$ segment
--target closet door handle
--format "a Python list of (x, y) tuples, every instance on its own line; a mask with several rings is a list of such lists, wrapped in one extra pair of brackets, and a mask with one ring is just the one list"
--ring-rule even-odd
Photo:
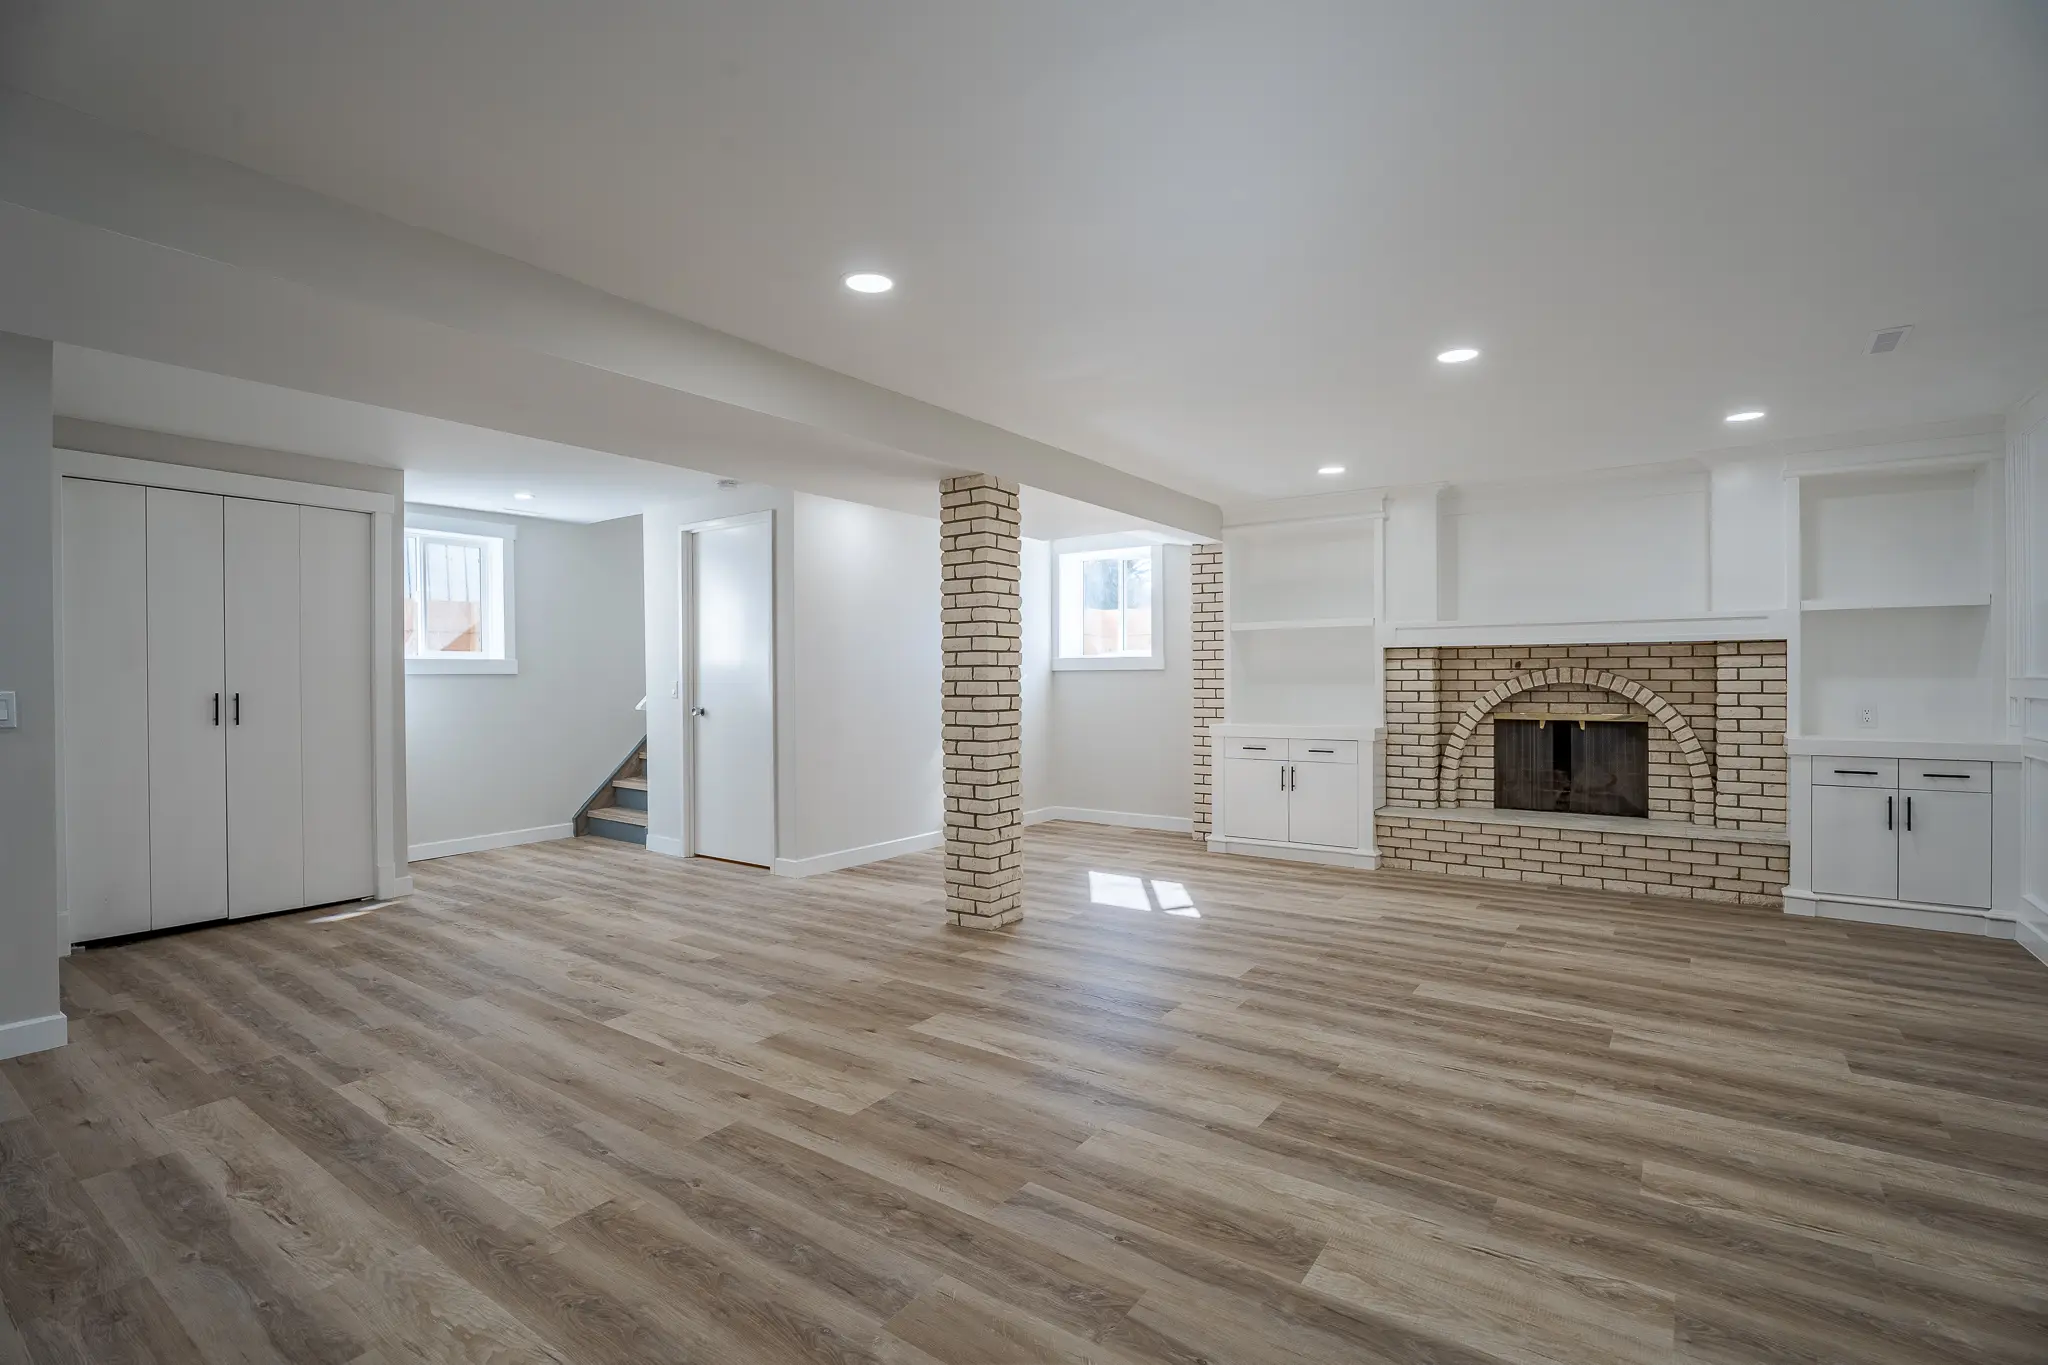
[(221, 694), (217, 692), (213, 694), (213, 707), (212, 722), (215, 727), (219, 726), (221, 722), (220, 706)]
[(1887, 830), (1890, 831), (1894, 829), (1894, 798), (1888, 795), (1887, 800)]
[(1287, 790), (1287, 769), (1284, 764), (1278, 771), (1280, 788), (1283, 792)]
[(1905, 814), (1904, 826), (1905, 832), (1911, 832), (1913, 828), (1912, 816), (1913, 804), (1913, 799), (1910, 795), (1905, 798), (1904, 816)]
[(233, 724), (237, 726), (241, 725), (240, 712), (240, 694), (238, 692), (233, 695)]

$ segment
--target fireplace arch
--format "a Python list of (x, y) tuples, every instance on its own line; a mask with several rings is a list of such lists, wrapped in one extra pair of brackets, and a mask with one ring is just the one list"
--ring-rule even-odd
[(1683, 714), (1666, 699), (1637, 681), (1607, 671), (1575, 667), (1557, 667), (1523, 673), (1497, 684), (1475, 700), (1464, 711), (1446, 735), (1439, 772), (1439, 799), (1445, 808), (1457, 805), (1458, 777), (1467, 746), (1487, 716), (1512, 697), (1535, 689), (1562, 684), (1575, 684), (1611, 692), (1639, 705), (1669, 734), (1687, 764), (1691, 790), (1692, 823), (1714, 825), (1715, 798), (1712, 769), (1703, 743)]

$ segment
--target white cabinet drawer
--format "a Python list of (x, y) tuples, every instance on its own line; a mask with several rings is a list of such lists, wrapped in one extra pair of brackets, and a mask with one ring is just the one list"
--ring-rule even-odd
[(1242, 758), (1284, 760), (1289, 757), (1289, 740), (1273, 738), (1246, 738), (1232, 737), (1224, 739), (1223, 754), (1224, 758)]
[(1358, 761), (1357, 740), (1303, 740), (1291, 740), (1288, 756), (1292, 761), (1300, 763), (1334, 763), (1356, 765)]
[(1877, 787), (1893, 788), (1898, 785), (1900, 761), (1893, 759), (1816, 756), (1812, 760), (1812, 783), (1817, 786)]
[(1983, 761), (1913, 760), (1899, 762), (1899, 787), (1912, 790), (1988, 793), (1992, 790), (1992, 764)]

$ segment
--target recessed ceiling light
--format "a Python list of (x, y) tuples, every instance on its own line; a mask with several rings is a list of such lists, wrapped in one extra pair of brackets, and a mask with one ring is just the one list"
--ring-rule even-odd
[(533, 499), (534, 495), (531, 491), (516, 491), (512, 496), (517, 500), (525, 501)]
[(878, 294), (890, 291), (894, 286), (894, 280), (885, 275), (864, 272), (851, 274), (845, 277), (844, 283), (847, 288), (855, 292), (867, 294)]
[(1759, 409), (1747, 409), (1729, 413), (1724, 420), (1729, 423), (1744, 423), (1759, 420), (1766, 416), (1766, 411)]
[(1455, 347), (1439, 353), (1436, 358), (1440, 363), (1451, 364), (1461, 364), (1478, 358), (1481, 353), (1478, 349), (1470, 347)]
[(1343, 475), (1346, 471), (1346, 467), (1342, 465), (1328, 465), (1320, 467), (1317, 471), (1319, 475), (1328, 476)]

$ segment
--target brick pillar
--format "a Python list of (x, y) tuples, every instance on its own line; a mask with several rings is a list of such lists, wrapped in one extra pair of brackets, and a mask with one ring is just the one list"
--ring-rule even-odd
[(1205, 841), (1212, 829), (1213, 779), (1210, 726), (1224, 719), (1223, 545), (1219, 543), (1193, 546), (1191, 557), (1191, 624), (1193, 691), (1192, 731), (1193, 751), (1193, 833), (1196, 841)]
[(997, 929), (1022, 918), (1019, 533), (1018, 487), (987, 475), (968, 474), (941, 481), (943, 681), (943, 734), (946, 810), (946, 903), (949, 924), (966, 928)]
[(1437, 649), (1397, 647), (1385, 650), (1386, 770), (1386, 798), (1389, 804), (1424, 807), (1439, 805), (1439, 767), (1443, 738)]
[(1715, 824), (1723, 828), (1769, 828), (1785, 825), (1787, 818), (1787, 762), (1785, 745), (1787, 680), (1787, 647), (1784, 641), (1721, 642), (1716, 645), (1715, 748)]

